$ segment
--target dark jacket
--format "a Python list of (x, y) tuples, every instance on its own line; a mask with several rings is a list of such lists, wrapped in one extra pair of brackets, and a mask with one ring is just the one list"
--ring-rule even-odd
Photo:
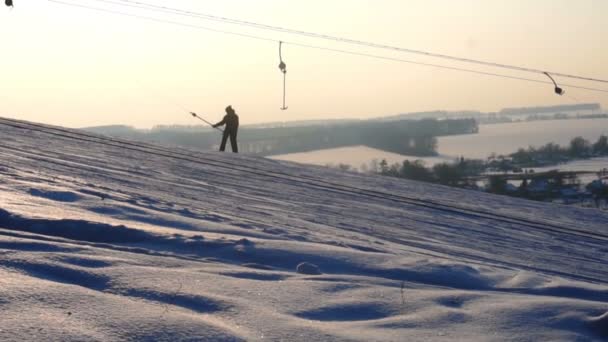
[(226, 114), (223, 119), (223, 120), (216, 124), (214, 127), (223, 126), (221, 125), (226, 125), (225, 131), (230, 132), (235, 132), (238, 130), (239, 124), (239, 118), (237, 114)]

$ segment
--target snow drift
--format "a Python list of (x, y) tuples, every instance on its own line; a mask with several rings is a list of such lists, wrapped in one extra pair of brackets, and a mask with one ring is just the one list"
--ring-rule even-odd
[(493, 340), (601, 340), (607, 338), (608, 282), (608, 215), (598, 211), (544, 204), (389, 178), (367, 176), (240, 155), (205, 153), (119, 140), (74, 130), (0, 118), (0, 311), (0, 340), (123, 341), (204, 341), (274, 340), (307, 341), (354, 340), (364, 341)]

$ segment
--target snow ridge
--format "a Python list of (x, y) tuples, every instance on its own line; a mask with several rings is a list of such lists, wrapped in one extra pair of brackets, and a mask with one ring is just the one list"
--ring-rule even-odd
[(597, 211), (550, 205), (389, 178), (372, 177), (245, 156), (198, 152), (119, 140), (68, 129), (0, 118), (0, 157), (0, 279), (0, 341), (60, 340), (65, 341), (229, 341), (252, 340), (335, 341), (570, 340), (601, 340), (607, 338), (608, 271), (607, 214)]

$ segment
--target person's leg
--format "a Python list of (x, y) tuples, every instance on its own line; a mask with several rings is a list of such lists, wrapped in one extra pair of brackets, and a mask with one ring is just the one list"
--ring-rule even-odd
[(236, 130), (235, 132), (231, 132), (230, 136), (232, 149), (234, 153), (238, 153), (237, 135), (237, 134)]
[(223, 134), (221, 143), (220, 147), (220, 151), (223, 152), (225, 151), (225, 149), (228, 137), (228, 132), (225, 131)]

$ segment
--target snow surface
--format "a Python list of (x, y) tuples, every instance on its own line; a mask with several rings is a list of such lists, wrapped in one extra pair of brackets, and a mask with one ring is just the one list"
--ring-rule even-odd
[(608, 339), (608, 215), (599, 211), (532, 202), (379, 176), (370, 176), (240, 155), (196, 152), (117, 140), (82, 132), (0, 118), (0, 341), (226, 341), (255, 340), (288, 341), (599, 341)]

